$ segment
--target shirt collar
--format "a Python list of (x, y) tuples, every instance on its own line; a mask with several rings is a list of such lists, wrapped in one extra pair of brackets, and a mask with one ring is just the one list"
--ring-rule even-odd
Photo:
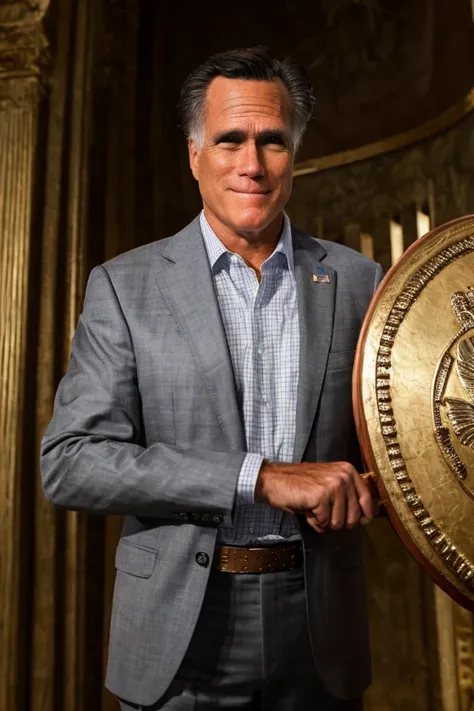
[[(205, 216), (203, 210), (200, 215), (200, 225), (204, 240), (211, 269), (214, 269), (217, 262), (224, 254), (231, 254), (221, 241), (210, 226)], [(264, 261), (266, 262), (272, 258), (278, 252), (282, 253), (286, 258), (289, 272), (294, 276), (294, 260), (291, 227), (291, 223), (285, 212), (283, 215), (283, 226), (279, 240), (273, 253)]]

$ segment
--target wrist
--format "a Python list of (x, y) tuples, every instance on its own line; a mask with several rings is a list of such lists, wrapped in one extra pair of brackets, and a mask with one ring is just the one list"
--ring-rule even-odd
[(269, 485), (272, 478), (278, 470), (278, 464), (264, 458), (256, 481), (254, 497), (255, 502), (262, 503), (269, 503)]

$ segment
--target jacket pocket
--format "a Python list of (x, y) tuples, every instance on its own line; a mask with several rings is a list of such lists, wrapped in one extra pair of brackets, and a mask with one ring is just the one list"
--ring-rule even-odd
[(115, 559), (115, 565), (116, 569), (134, 576), (142, 578), (149, 578), (152, 574), (156, 563), (157, 551), (150, 548), (140, 546), (127, 540), (122, 538), (117, 547)]

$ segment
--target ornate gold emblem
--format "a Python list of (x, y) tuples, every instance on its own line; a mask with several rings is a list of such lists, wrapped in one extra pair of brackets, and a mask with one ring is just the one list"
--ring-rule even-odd
[(366, 461), (377, 474), (390, 516), (406, 545), (446, 591), (469, 608), (474, 607), (474, 288), (469, 285), (474, 274), (474, 218), (464, 218), (437, 229), (415, 244), (393, 268), (378, 293), (364, 324), (360, 339), (354, 377), (355, 410), (359, 436)]
[[(474, 334), (474, 288), (469, 287), (466, 292), (458, 291), (451, 296), (451, 306), (461, 328), (451, 340), (442, 355), (435, 375), (433, 405), (433, 416), (436, 438), (447, 463), (469, 495), (474, 497), (474, 490), (466, 484), (468, 471), (463, 459), (463, 447), (474, 448)], [(449, 395), (451, 382), (454, 378), (463, 389), (464, 397)]]

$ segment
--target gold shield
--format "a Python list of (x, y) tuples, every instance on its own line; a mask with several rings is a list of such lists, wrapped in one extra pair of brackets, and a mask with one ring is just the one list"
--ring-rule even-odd
[(393, 524), (404, 543), (427, 572), (451, 597), (469, 609), (474, 609), (474, 215), (445, 224), (432, 231), (412, 245), (386, 275), (369, 308), (358, 344), (353, 378), (354, 409), (359, 439), (366, 463), (374, 472), (377, 485)]

